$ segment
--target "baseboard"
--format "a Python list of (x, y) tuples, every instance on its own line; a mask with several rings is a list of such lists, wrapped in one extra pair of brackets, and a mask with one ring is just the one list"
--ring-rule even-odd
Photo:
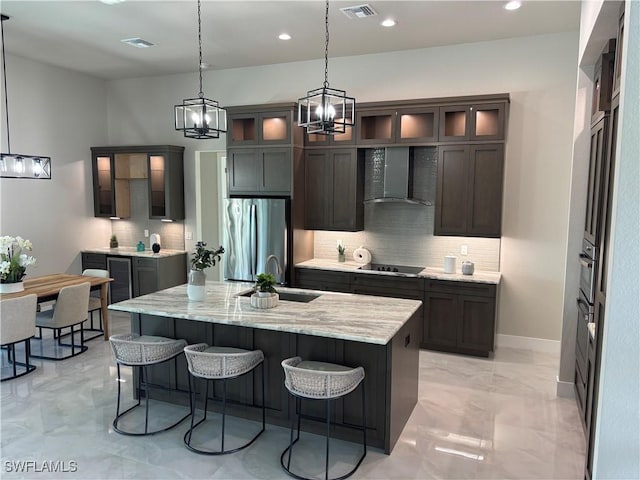
[(561, 348), (561, 342), (552, 340), (529, 337), (518, 336), (501, 334), (497, 334), (496, 343), (496, 348), (505, 347), (524, 349), (547, 353), (560, 354)]
[(558, 377), (556, 377), (556, 381), (557, 385), (556, 394), (558, 397), (569, 398), (574, 398), (575, 396), (574, 387), (574, 383), (564, 381), (560, 381)]

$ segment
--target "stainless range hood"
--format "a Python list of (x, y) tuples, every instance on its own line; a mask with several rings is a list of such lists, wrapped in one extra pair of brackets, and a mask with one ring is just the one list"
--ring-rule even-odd
[(375, 169), (378, 174), (374, 174), (373, 187), (374, 198), (365, 199), (365, 203), (393, 202), (400, 202), (425, 205), (431, 205), (431, 202), (418, 198), (414, 198), (413, 191), (413, 160), (411, 157), (411, 151), (409, 147), (388, 147), (384, 149), (384, 160), (383, 165), (378, 165)]

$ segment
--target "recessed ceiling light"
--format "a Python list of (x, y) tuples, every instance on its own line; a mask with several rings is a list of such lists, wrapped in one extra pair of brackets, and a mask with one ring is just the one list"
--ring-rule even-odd
[(514, 0), (510, 1), (504, 5), (504, 9), (509, 10), (516, 10), (520, 8), (521, 6), (521, 1), (517, 0)]
[(291, 35), (290, 35), (286, 33), (283, 33), (278, 36), (278, 38), (281, 40), (290, 40), (292, 38)]
[(202, 69), (207, 69), (211, 68), (211, 64), (210, 64), (206, 62), (202, 62), (201, 61), (200, 66)]
[(393, 19), (385, 19), (385, 20), (381, 22), (381, 25), (385, 27), (391, 27), (396, 25), (396, 21)]
[(121, 42), (125, 43), (132, 46), (139, 48), (148, 48), (153, 46), (156, 45), (143, 39), (135, 37), (137, 38), (122, 39)]
[(100, 2), (104, 4), (111, 5), (122, 3), (126, 0), (99, 0)]

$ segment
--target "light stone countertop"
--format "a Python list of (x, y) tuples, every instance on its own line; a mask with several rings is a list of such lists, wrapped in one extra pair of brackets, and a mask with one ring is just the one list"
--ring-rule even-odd
[(421, 277), (440, 280), (469, 282), (495, 284), (499, 284), (501, 279), (501, 272), (481, 271), (476, 270), (473, 275), (464, 275), (460, 272), (453, 274), (448, 274), (444, 273), (443, 268), (427, 267), (416, 275), (391, 272), (383, 272), (367, 270), (357, 270), (362, 264), (352, 261), (339, 262), (334, 260), (322, 259), (313, 259), (295, 264), (296, 267), (317, 269), (352, 272), (380, 275), (411, 277)]
[(159, 253), (155, 254), (152, 250), (146, 249), (142, 252), (138, 252), (135, 247), (120, 247), (116, 248), (100, 247), (95, 248), (85, 249), (81, 253), (94, 253), (112, 255), (135, 257), (158, 258), (180, 255), (187, 253), (186, 251), (182, 250), (161, 249)]
[[(186, 284), (109, 305), (111, 310), (232, 325), (355, 341), (383, 345), (387, 344), (406, 322), (421, 306), (421, 301), (362, 295), (315, 291), (321, 296), (307, 303), (280, 300), (277, 306), (271, 309), (258, 309), (250, 306), (250, 298), (237, 295), (251, 289), (254, 284), (241, 282), (220, 282), (206, 281), (206, 299), (202, 302), (188, 301)], [(278, 287), (280, 292), (314, 292), (309, 290)]]

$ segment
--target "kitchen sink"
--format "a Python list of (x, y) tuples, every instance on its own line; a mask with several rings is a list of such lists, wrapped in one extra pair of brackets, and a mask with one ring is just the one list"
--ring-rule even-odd
[[(311, 293), (303, 292), (283, 292), (278, 292), (279, 300), (284, 301), (288, 301), (306, 303), (310, 302), (315, 299), (322, 295), (320, 294)], [(238, 296), (249, 297), (254, 293), (252, 289), (247, 291), (239, 294)]]

